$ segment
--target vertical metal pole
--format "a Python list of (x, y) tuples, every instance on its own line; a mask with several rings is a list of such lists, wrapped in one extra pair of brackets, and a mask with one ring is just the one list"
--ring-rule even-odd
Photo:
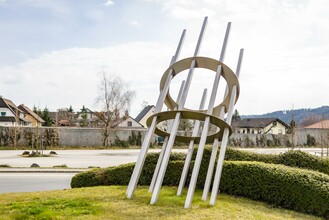
[[(163, 180), (167, 167), (169, 161), (170, 153), (174, 143), (177, 132), (180, 119), (180, 113), (177, 113), (175, 117), (168, 143), (163, 160), (163, 162), (161, 165), (158, 177), (155, 185), (150, 204), (154, 204), (157, 200), (159, 195)], [(187, 96), (193, 75), (194, 70), (195, 66), (195, 61), (194, 59), (191, 63), (189, 72), (187, 77), (185, 86), (184, 87), (182, 98), (179, 104), (179, 110), (183, 109), (186, 101)], [(198, 53), (200, 48), (207, 22), (207, 17), (205, 17), (199, 37), (197, 45), (195, 51), (194, 56), (197, 56)]]
[[(216, 200), (218, 193), (221, 176), (226, 151), (226, 147), (227, 145), (229, 132), (227, 128), (224, 131), (223, 138), (221, 144), (220, 154), (219, 157), (216, 169), (212, 190), (210, 201), (210, 205), (215, 205)], [(236, 95), (237, 89), (235, 85), (232, 90), (232, 93), (230, 99), (230, 103), (226, 122), (231, 125), (232, 113), (233, 115), (234, 104), (236, 97)], [(236, 73), (237, 77), (239, 77), (242, 63), (244, 50), (240, 48), (239, 58)]]
[[(183, 169), (178, 188), (177, 194), (179, 197), (182, 193), (186, 180), (188, 173), (189, 168), (193, 153), (194, 147), (194, 140), (191, 140), (189, 144), (188, 151), (186, 155), (186, 156)], [(207, 89), (204, 89), (204, 90), (199, 108), (199, 110), (202, 110), (204, 108), (205, 100), (206, 102)], [(200, 122), (199, 120), (196, 120), (194, 126), (193, 133), (192, 131), (192, 136), (197, 136), (198, 132), (199, 132)]]
[[(204, 122), (204, 126), (202, 132), (196, 158), (195, 160), (193, 169), (191, 179), (189, 186), (185, 203), (184, 208), (190, 208), (192, 201), (198, 176), (201, 163), (205, 144), (206, 142), (208, 132), (210, 123), (210, 117), (206, 117)], [(212, 89), (212, 91), (209, 102), (207, 114), (212, 114), (213, 109), (216, 96), (218, 88), (222, 67), (221, 65), (218, 65), (214, 82)]]
[[(126, 194), (128, 199), (132, 198), (139, 179), (142, 168), (143, 167), (146, 156), (150, 143), (153, 134), (157, 123), (157, 117), (153, 117), (153, 119), (150, 127), (149, 127), (145, 137), (143, 141), (142, 147), (136, 162), (131, 178), (127, 188)], [(172, 77), (173, 70), (171, 69), (167, 77), (164, 88), (163, 89), (160, 93), (159, 97), (157, 101), (155, 112), (156, 113), (160, 112), (163, 106), (164, 100), (167, 94)], [(172, 63), (176, 62), (179, 56), (183, 42), (184, 42), (186, 30), (184, 29), (183, 31), (177, 48), (174, 57), (171, 62)]]
[[(207, 197), (209, 190), (213, 172), (217, 154), (219, 142), (217, 138), (216, 137), (213, 144), (211, 156), (209, 162), (207, 174), (203, 192), (202, 199), (202, 200), (206, 201)], [(231, 26), (231, 22), (228, 22), (227, 27), (224, 38), (221, 52), (219, 60), (221, 62), (223, 62), (225, 57), (225, 53), (229, 36)], [(219, 118), (223, 120), (224, 118), (225, 112), (225, 108), (223, 105), (220, 110), (220, 113)], [(227, 84), (224, 96), (224, 100), (225, 99), (228, 92), (228, 86)]]
[(228, 39), (230, 31), (231, 23), (232, 22), (228, 22), (226, 31), (223, 43), (221, 52), (219, 61), (222, 62), (224, 61), (226, 49)]
[[(156, 179), (157, 179), (158, 174), (162, 161), (164, 154), (168, 141), (168, 136), (166, 136), (162, 146), (156, 166), (152, 179), (149, 189), (149, 192), (153, 192), (154, 187)], [(181, 97), (182, 91), (184, 87), (185, 83), (184, 79), (181, 84), (179, 92), (177, 98), (177, 103), (179, 103)], [(168, 130), (172, 129), (171, 128), (171, 126), (168, 126)]]

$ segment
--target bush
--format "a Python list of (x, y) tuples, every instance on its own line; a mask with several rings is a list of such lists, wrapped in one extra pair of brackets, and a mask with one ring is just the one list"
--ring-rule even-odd
[[(278, 206), (306, 213), (325, 217), (329, 215), (329, 176), (318, 172), (311, 171), (288, 167), (283, 165), (266, 164), (259, 162), (225, 161), (220, 187), (220, 190), (228, 194), (242, 196), (257, 200), (264, 201), (272, 204)], [(89, 187), (96, 184), (103, 185), (127, 185), (133, 170), (134, 164), (127, 164), (116, 167), (104, 169), (100, 169), (76, 175), (72, 180), (71, 184), (72, 188), (82, 186), (87, 182)], [(180, 177), (184, 162), (175, 160), (177, 161), (170, 161), (164, 178), (163, 185), (176, 186), (179, 184)], [(153, 169), (149, 171), (150, 165), (146, 163), (142, 172), (139, 185), (149, 185), (153, 174)], [(206, 166), (201, 165), (200, 173), (197, 185), (198, 188), (203, 188), (205, 176), (202, 171)], [(190, 177), (186, 180), (188, 185)], [(191, 167), (194, 167), (192, 162)], [(79, 184), (83, 185), (77, 186)]]
[[(259, 154), (227, 148), (222, 178), (220, 186), (220, 190), (229, 194), (238, 195), (254, 199), (268, 202), (275, 205), (302, 212), (322, 216), (329, 215), (329, 175), (329, 160), (325, 160), (301, 151), (289, 151), (283, 154), (277, 155), (273, 155)], [(73, 177), (71, 184), (72, 188), (79, 187), (102, 185), (127, 185), (129, 181), (134, 168), (134, 163), (103, 169), (97, 169), (79, 174)], [(169, 162), (166, 173), (164, 178), (163, 185), (174, 186), (178, 186), (184, 163), (184, 159), (185, 155), (180, 153), (172, 153)], [(139, 181), (139, 185), (149, 185), (160, 153), (151, 153), (147, 155)], [(197, 188), (203, 188), (206, 176), (211, 153), (211, 148), (205, 148), (197, 183)], [(193, 168), (196, 154), (196, 149), (193, 154), (188, 177), (186, 183), (189, 183), (191, 172)], [(321, 173), (297, 168), (305, 168), (322, 172), (326, 174)]]
[(257, 200), (265, 201), (278, 206), (306, 213), (324, 217), (329, 217), (329, 176), (318, 172), (304, 170), (278, 165), (268, 164), (257, 162), (226, 162), (225, 161), (220, 189), (224, 192), (229, 194), (243, 196)]
[(0, 164), (0, 168), (10, 168), (11, 166), (7, 164)]
[(316, 144), (316, 142), (315, 137), (311, 136), (313, 135), (307, 134), (307, 140), (306, 145), (309, 146), (315, 146)]
[(283, 164), (289, 166), (303, 168), (322, 172), (329, 175), (329, 160), (326, 160), (299, 150), (293, 151), (295, 150), (290, 150), (283, 154), (278, 155), (278, 163)]
[[(93, 170), (88, 171), (81, 173), (80, 173), (74, 176), (71, 181), (71, 186), (72, 188), (87, 187), (94, 186), (105, 185), (100, 183), (105, 182), (102, 180), (101, 173), (104, 171), (101, 169), (95, 169)], [(112, 168), (108, 168), (106, 169), (110, 169)]]

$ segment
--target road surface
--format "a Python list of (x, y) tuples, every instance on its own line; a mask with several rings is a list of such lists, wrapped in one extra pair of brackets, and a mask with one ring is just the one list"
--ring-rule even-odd
[[(136, 161), (139, 153), (138, 149), (134, 150), (56, 150), (58, 156), (48, 157), (27, 158), (19, 156), (24, 150), (0, 150), (0, 165), (6, 164), (16, 169), (4, 169), (0, 168), (0, 193), (13, 192), (23, 192), (40, 191), (60, 189), (69, 189), (71, 178), (76, 174), (72, 173), (27, 173), (21, 172), (17, 168), (22, 167), (26, 169), (30, 167), (32, 163), (36, 163), (42, 167), (51, 167), (64, 164), (71, 168), (87, 168), (91, 166), (98, 167), (104, 167), (115, 166)], [(285, 152), (289, 150), (288, 148), (243, 148), (242, 150), (265, 154), (277, 154)], [(321, 148), (300, 148), (304, 151), (314, 155), (317, 153), (318, 156), (321, 151)], [(11, 170), (17, 170), (20, 172), (11, 173), (5, 173)], [(175, 152), (186, 152), (186, 149), (180, 149)], [(160, 151), (153, 149), (149, 152), (153, 152)], [(49, 151), (45, 151), (44, 154), (49, 154)]]
[(25, 192), (44, 191), (49, 190), (70, 189), (70, 184), (71, 180), (75, 173), (0, 173), (0, 193), (19, 192)]

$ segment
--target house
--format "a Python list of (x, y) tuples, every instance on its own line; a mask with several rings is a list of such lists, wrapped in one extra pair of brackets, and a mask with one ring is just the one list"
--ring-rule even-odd
[(317, 129), (329, 129), (329, 120), (327, 119), (328, 120), (323, 120), (317, 123), (312, 124), (304, 127), (304, 128)]
[(31, 122), (26, 119), (25, 120), (25, 115), (23, 111), (18, 108), (11, 100), (7, 99), (4, 98), (0, 96), (0, 126), (27, 126), (31, 125)]
[(131, 117), (129, 115), (127, 118), (118, 122), (111, 126), (113, 128), (135, 128), (133, 129), (138, 128), (143, 128), (144, 126)]
[(49, 115), (52, 121), (52, 124), (55, 126), (62, 126), (66, 127), (75, 126), (74, 120), (75, 122), (75, 116), (73, 112), (68, 111), (68, 109), (66, 108), (61, 108), (54, 112), (49, 112)]
[(247, 118), (243, 119), (237, 120), (232, 123), (233, 129), (235, 133), (242, 133), (261, 134), (286, 134), (286, 130), (290, 127), (286, 123), (281, 120), (277, 118)]
[(149, 105), (147, 106), (139, 113), (135, 119), (135, 121), (142, 125), (143, 127), (147, 128), (146, 122), (149, 117), (154, 114), (155, 108), (155, 106), (153, 105)]
[(25, 116), (25, 120), (26, 119), (31, 122), (31, 126), (42, 126), (42, 125), (45, 121), (29, 108), (23, 104), (22, 104), (18, 106), (19, 109), (24, 112)]
[(76, 115), (76, 125), (84, 127), (86, 126), (89, 127), (98, 127), (99, 121), (99, 116), (98, 118), (99, 113), (91, 111), (89, 108), (84, 108), (84, 111), (78, 112)]

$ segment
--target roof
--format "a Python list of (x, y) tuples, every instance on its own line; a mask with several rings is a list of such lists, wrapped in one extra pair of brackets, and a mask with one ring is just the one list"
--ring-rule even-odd
[(137, 123), (142, 127), (145, 127), (133, 118), (130, 116), (126, 117), (128, 118), (123, 119), (123, 118), (115, 122), (111, 125), (111, 128), (115, 128), (116, 127), (120, 124), (126, 121), (130, 118), (131, 119)]
[(243, 119), (232, 122), (232, 125), (235, 127), (252, 128), (263, 128), (272, 123), (276, 121), (277, 121), (282, 124), (286, 127), (290, 127), (288, 125), (278, 118), (246, 118), (244, 119)]
[(16, 113), (21, 112), (23, 111), (19, 109), (18, 108), (11, 100), (3, 98), (0, 98), (1, 99), (5, 102), (6, 105), (3, 107), (6, 107), (10, 109), (13, 113), (15, 115), (19, 115)]
[(147, 106), (139, 113), (135, 119), (135, 121), (139, 122), (153, 107), (156, 107), (153, 105), (149, 105)]
[(303, 127), (305, 128), (310, 128), (325, 129), (329, 129), (329, 120), (323, 120), (319, 122), (308, 126)]
[(46, 122), (34, 112), (29, 108), (23, 104), (21, 104), (18, 108), (24, 112), (30, 115), (35, 118), (35, 119), (41, 123), (42, 123)]
[(0, 107), (4, 108), (8, 108), (8, 107), (3, 98), (0, 97)]
[(15, 122), (16, 120), (14, 116), (0, 116), (0, 122)]

